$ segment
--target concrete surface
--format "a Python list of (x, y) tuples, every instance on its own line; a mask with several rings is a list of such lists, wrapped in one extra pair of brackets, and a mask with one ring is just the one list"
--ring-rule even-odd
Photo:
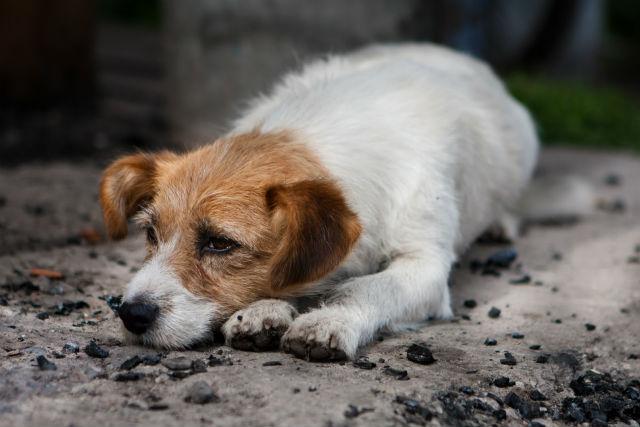
[[(166, 354), (164, 360), (176, 357), (207, 361), (210, 354), (233, 365), (211, 366), (184, 379), (171, 378), (163, 364), (135, 367), (131, 372), (144, 374), (144, 378), (127, 382), (116, 381), (121, 363), (135, 355), (157, 354), (156, 350), (120, 344), (119, 321), (101, 297), (118, 294), (144, 258), (142, 236), (134, 235), (122, 243), (90, 245), (80, 237), (85, 227), (100, 227), (96, 191), (99, 169), (71, 164), (35, 165), (0, 171), (0, 426), (109, 426), (123, 425), (308, 426), (499, 425), (529, 425), (514, 409), (504, 405), (507, 419), (499, 422), (492, 412), (459, 405), (477, 398), (494, 409), (500, 408), (487, 391), (502, 399), (511, 391), (523, 396), (535, 388), (548, 397), (540, 422), (545, 425), (565, 425), (560, 419), (562, 399), (574, 395), (568, 383), (587, 368), (608, 373), (622, 385), (640, 376), (640, 263), (636, 262), (640, 243), (640, 159), (623, 155), (555, 149), (544, 152), (542, 170), (576, 172), (590, 179), (602, 200), (624, 199), (626, 210), (598, 213), (576, 225), (557, 227), (534, 226), (515, 245), (519, 260), (499, 277), (470, 273), (469, 261), (483, 258), (503, 247), (475, 245), (455, 270), (452, 281), (453, 303), (457, 318), (450, 322), (438, 322), (394, 336), (385, 336), (361, 352), (377, 365), (368, 371), (349, 364), (314, 364), (279, 353), (248, 353), (220, 346)], [(192, 384), (202, 380), (211, 385), (218, 399), (203, 405), (184, 402)], [(408, 345), (425, 341), (438, 361), (430, 365), (419, 365), (406, 359)], [(397, 396), (410, 396), (434, 414), (432, 420), (411, 413), (410, 404), (396, 403)], [(50, 268), (65, 274), (62, 280), (28, 277), (32, 267)], [(90, 358), (82, 349), (93, 339), (111, 353), (104, 359)], [(56, 303), (84, 300), (90, 307), (75, 306), (69, 315), (54, 315)], [(41, 354), (56, 365), (58, 370), (40, 370), (35, 360)], [(408, 372), (408, 381), (385, 373), (385, 365)], [(516, 384), (500, 389), (491, 382), (500, 376), (507, 376)], [(604, 185), (603, 179), (612, 172), (622, 178), (619, 186)], [(80, 353), (63, 354), (63, 346), (71, 340), (79, 344)], [(530, 284), (514, 285), (508, 282), (527, 273), (533, 278)], [(518, 360), (514, 367), (500, 364), (506, 350)], [(497, 320), (486, 316), (492, 305), (503, 311)], [(457, 392), (462, 385), (475, 389), (473, 397)], [(355, 416), (349, 405), (372, 410)], [(534, 361), (541, 353), (550, 355), (546, 365)], [(497, 339), (496, 347), (482, 344), (488, 336)], [(476, 299), (476, 308), (464, 308), (464, 300)], [(35, 314), (49, 312), (48, 318), (40, 321)], [(262, 366), (266, 361), (279, 361), (282, 365)], [(515, 331), (525, 334), (523, 339), (511, 338)], [(595, 330), (588, 331), (584, 323), (595, 324)], [(539, 343), (541, 350), (529, 349)]]

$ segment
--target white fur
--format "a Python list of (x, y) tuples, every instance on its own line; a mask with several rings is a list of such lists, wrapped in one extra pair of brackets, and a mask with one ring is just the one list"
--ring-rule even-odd
[(161, 244), (153, 258), (148, 260), (127, 286), (123, 301), (128, 302), (140, 299), (156, 304), (161, 308), (159, 317), (148, 331), (139, 336), (130, 333), (123, 328), (126, 337), (132, 341), (140, 341), (145, 345), (168, 348), (182, 348), (187, 347), (203, 339), (211, 337), (212, 322), (216, 317), (218, 310), (216, 304), (205, 298), (194, 295), (183, 287), (179, 279), (168, 265), (167, 261), (175, 246), (175, 241)]
[[(331, 285), (323, 307), (297, 317), (284, 338), (283, 345), (302, 342), (312, 346), (336, 347), (353, 358), (358, 347), (370, 341), (377, 330), (403, 322), (435, 317), (445, 318), (451, 316), (447, 279), (453, 262), (481, 232), (493, 223), (510, 217), (530, 177), (537, 158), (538, 144), (533, 124), (526, 110), (509, 96), (501, 83), (485, 64), (439, 46), (417, 45), (372, 46), (349, 55), (332, 57), (309, 64), (301, 71), (287, 75), (269, 96), (260, 97), (235, 124), (232, 134), (257, 129), (264, 131), (293, 130), (317, 155), (341, 186), (350, 205), (365, 228), (356, 248), (326, 283), (333, 283), (334, 277), (349, 277), (337, 285)], [(388, 263), (387, 267), (379, 272), (380, 263)]]

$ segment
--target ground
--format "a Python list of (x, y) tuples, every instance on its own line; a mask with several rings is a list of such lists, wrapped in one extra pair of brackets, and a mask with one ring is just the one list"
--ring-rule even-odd
[[(153, 357), (127, 371), (120, 365), (134, 356), (156, 356), (157, 350), (121, 344), (119, 321), (104, 299), (120, 293), (143, 259), (143, 238), (136, 234), (119, 243), (98, 242), (93, 229), (100, 229), (100, 215), (96, 200), (99, 171), (97, 166), (59, 163), (24, 166), (0, 171), (0, 426), (108, 426), (112, 425), (319, 426), (467, 425), (531, 425), (531, 418), (545, 425), (563, 425), (577, 420), (607, 416), (610, 421), (632, 423), (639, 415), (638, 393), (640, 373), (640, 310), (640, 159), (629, 155), (555, 149), (543, 153), (542, 170), (579, 174), (591, 181), (606, 208), (575, 224), (532, 226), (514, 245), (475, 245), (454, 271), (451, 284), (456, 319), (422, 325), (397, 335), (383, 335), (361, 353), (377, 366), (312, 363), (279, 352), (249, 353), (218, 345), (193, 351), (162, 353), (162, 363), (153, 365)], [(519, 256), (510, 268), (472, 272), (469, 264), (512, 246)], [(413, 343), (425, 343), (437, 361), (426, 366), (407, 359), (407, 349)], [(30, 276), (30, 268), (47, 268), (64, 274), (62, 280)], [(93, 340), (110, 354), (104, 358), (90, 357), (84, 349)], [(212, 387), (213, 397), (202, 383), (198, 394), (191, 387), (202, 380)], [(540, 391), (549, 400), (533, 402), (532, 390)], [(66, 343), (77, 343), (79, 353), (63, 349)], [(487, 316), (492, 306), (502, 310), (498, 318)], [(509, 283), (526, 275), (532, 278), (527, 284)], [(505, 351), (515, 356), (516, 365), (507, 365)], [(493, 381), (502, 376), (509, 378), (501, 389)], [(165, 365), (182, 364), (186, 370), (169, 370)], [(484, 345), (487, 338), (496, 339), (497, 346)]]

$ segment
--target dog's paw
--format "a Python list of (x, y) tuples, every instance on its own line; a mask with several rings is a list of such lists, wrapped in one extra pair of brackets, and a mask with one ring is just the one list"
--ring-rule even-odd
[(258, 301), (241, 310), (237, 311), (222, 327), (222, 331), (225, 337), (226, 344), (237, 349), (248, 351), (263, 351), (279, 349), (281, 337), (293, 322), (298, 313), (292, 305), (282, 300), (269, 299)]
[(352, 322), (342, 315), (336, 313), (328, 308), (316, 310), (298, 317), (293, 323), (282, 339), (282, 347), (284, 351), (304, 359), (314, 361), (337, 361), (355, 357), (358, 346), (358, 337), (355, 331), (349, 326)]

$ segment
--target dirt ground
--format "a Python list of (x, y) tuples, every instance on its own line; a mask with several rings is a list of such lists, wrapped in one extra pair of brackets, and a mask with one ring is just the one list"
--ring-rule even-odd
[[(101, 228), (96, 196), (99, 171), (96, 166), (60, 163), (36, 165), (0, 170), (0, 426), (114, 426), (118, 425), (309, 426), (498, 425), (546, 425), (624, 423), (638, 426), (640, 393), (640, 363), (640, 159), (625, 155), (554, 149), (543, 153), (542, 170), (582, 174), (591, 181), (607, 207), (575, 225), (533, 226), (514, 246), (519, 257), (509, 269), (471, 272), (470, 264), (509, 246), (475, 245), (454, 271), (451, 286), (456, 317), (453, 321), (437, 322), (395, 336), (384, 336), (361, 352), (376, 366), (310, 363), (279, 352), (249, 353), (219, 345), (194, 351), (161, 353), (162, 362), (156, 365), (158, 350), (121, 344), (119, 321), (104, 299), (118, 294), (143, 261), (143, 238), (137, 234), (120, 243), (93, 243), (92, 227)], [(426, 366), (407, 360), (407, 347), (418, 342), (426, 343), (437, 361)], [(30, 276), (30, 268), (48, 268), (63, 273), (62, 280)], [(84, 349), (93, 340), (110, 354), (104, 358), (90, 357)], [(144, 362), (127, 371), (120, 365), (137, 354)], [(205, 381), (214, 391), (194, 393), (193, 384)], [(487, 316), (492, 306), (502, 310), (498, 318)], [(183, 370), (168, 370), (170, 364), (187, 363)], [(509, 364), (505, 351), (512, 354), (517, 364)], [(487, 338), (496, 339), (497, 345), (484, 345)], [(197, 405), (198, 397), (212, 402)]]

